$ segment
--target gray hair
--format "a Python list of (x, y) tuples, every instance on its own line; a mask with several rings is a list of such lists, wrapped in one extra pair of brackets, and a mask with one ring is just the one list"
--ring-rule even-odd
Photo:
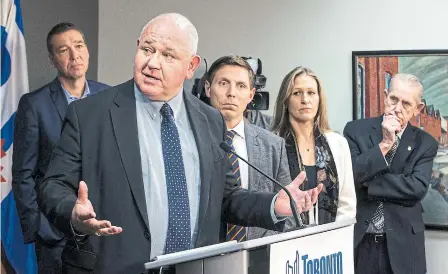
[(418, 88), (418, 97), (419, 103), (422, 101), (423, 97), (424, 90), (423, 85), (420, 79), (414, 75), (410, 74), (402, 73), (398, 73), (391, 78), (390, 83), (389, 89), (388, 91), (392, 90), (395, 82), (398, 81), (402, 83), (408, 84), (409, 86), (413, 86)]
[(177, 13), (167, 13), (159, 15), (158, 16), (150, 20), (142, 29), (140, 33), (140, 38), (145, 30), (150, 24), (156, 20), (163, 18), (167, 18), (172, 20), (178, 27), (186, 32), (189, 38), (189, 49), (191, 53), (191, 54), (195, 55), (197, 53), (198, 41), (199, 40), (198, 35), (196, 28), (189, 19), (182, 15)]

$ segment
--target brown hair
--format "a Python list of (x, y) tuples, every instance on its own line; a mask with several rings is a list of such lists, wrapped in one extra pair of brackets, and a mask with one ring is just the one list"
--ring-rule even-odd
[(52, 28), (47, 35), (47, 39), (46, 40), (48, 53), (52, 56), (53, 56), (52, 47), (52, 40), (53, 36), (72, 30), (74, 30), (78, 31), (81, 35), (84, 41), (86, 44), (86, 40), (84, 34), (78, 27), (71, 23), (67, 22), (63, 22), (58, 24), (53, 27)]
[(209, 83), (211, 85), (217, 71), (224, 66), (228, 65), (231, 66), (236, 66), (244, 68), (248, 71), (249, 77), (250, 90), (251, 89), (253, 89), (254, 85), (254, 73), (249, 63), (242, 57), (235, 55), (228, 55), (220, 58), (215, 61), (210, 67), (210, 68), (207, 73), (206, 79)]
[(315, 79), (318, 88), (319, 102), (318, 110), (314, 121), (320, 133), (324, 133), (330, 131), (328, 120), (326, 98), (321, 82), (319, 79), (311, 69), (300, 66), (295, 68), (286, 75), (283, 80), (276, 101), (272, 126), (272, 131), (282, 137), (286, 139), (292, 131), (291, 124), (289, 120), (289, 111), (287, 107), (288, 101), (292, 94), (295, 78), (303, 75), (307, 75)]

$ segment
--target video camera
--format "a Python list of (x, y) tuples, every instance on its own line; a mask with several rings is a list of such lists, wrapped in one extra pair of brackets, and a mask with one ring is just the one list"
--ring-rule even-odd
[(258, 58), (254, 59), (251, 57), (243, 57), (251, 66), (254, 73), (254, 80), (255, 94), (253, 100), (248, 104), (247, 109), (252, 110), (269, 110), (269, 92), (265, 91), (260, 91), (265, 87), (267, 79), (262, 73), (262, 61)]
[[(269, 110), (269, 92), (265, 91), (261, 91), (265, 86), (267, 78), (262, 74), (262, 63), (259, 58), (255, 59), (251, 57), (243, 57), (250, 65), (254, 73), (254, 80), (255, 94), (253, 99), (247, 106), (248, 110)], [(192, 94), (204, 102), (210, 105), (209, 99), (206, 95), (204, 86), (205, 86), (206, 75), (208, 71), (208, 64), (206, 59), (204, 59), (199, 69), (195, 73), (195, 75), (192, 80), (192, 88), (188, 87), (189, 83), (185, 83), (184, 86), (187, 90), (191, 90)]]

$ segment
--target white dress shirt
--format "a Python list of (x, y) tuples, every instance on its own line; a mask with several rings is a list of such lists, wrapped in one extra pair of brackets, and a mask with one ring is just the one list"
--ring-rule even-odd
[[(233, 142), (233, 146), (235, 150), (235, 152), (243, 158), (247, 160), (248, 160), (248, 155), (245, 137), (244, 123), (244, 119), (240, 119), (242, 120), (237, 124), (237, 126), (232, 129), (228, 130), (232, 130), (236, 133)], [(248, 180), (249, 180), (248, 175), (248, 165), (244, 162), (242, 160), (238, 159), (239, 166), (240, 170), (241, 181), (241, 185), (243, 188), (248, 189), (249, 185)]]
[[(236, 133), (232, 143), (236, 153), (244, 159), (248, 160), (247, 144), (246, 146), (245, 132), (244, 119), (240, 119), (242, 120), (232, 129), (227, 130), (232, 130)], [(239, 167), (240, 168), (241, 186), (243, 188), (248, 189), (249, 187), (248, 165), (242, 160), (238, 159)], [(286, 219), (285, 217), (280, 217), (275, 215), (275, 211), (274, 207), (278, 194), (277, 194), (272, 201), (271, 206), (271, 216), (274, 222), (277, 223)]]

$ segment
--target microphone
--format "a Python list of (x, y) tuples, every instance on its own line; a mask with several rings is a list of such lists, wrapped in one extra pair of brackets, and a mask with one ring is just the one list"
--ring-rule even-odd
[(290, 200), (290, 204), (292, 211), (293, 215), (297, 228), (301, 229), (306, 227), (298, 213), (295, 202), (291, 194), (288, 189), (287, 189), (281, 184), (276, 180), (265, 173), (255, 166), (250, 163), (245, 159), (238, 155), (229, 144), (224, 141), (222, 142), (221, 142), (220, 146), (225, 152), (234, 154), (235, 156), (243, 161), (251, 167), (267, 178), (275, 184), (284, 190), (288, 196)]

